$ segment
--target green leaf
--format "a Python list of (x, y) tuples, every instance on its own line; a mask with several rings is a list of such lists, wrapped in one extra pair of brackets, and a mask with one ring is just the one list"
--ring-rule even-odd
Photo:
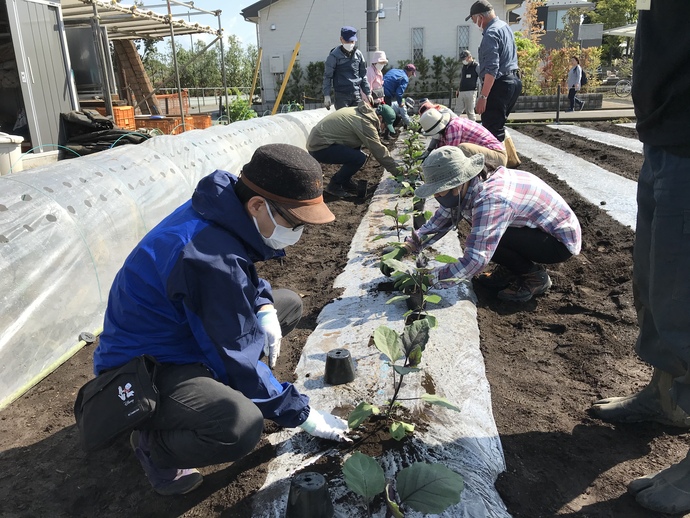
[(387, 483), (385, 494), (386, 503), (392, 514), (394, 518), (404, 518), (404, 516), (400, 510), (398, 504), (390, 499), (389, 494), (392, 492), (390, 487)]
[(401, 338), (403, 347), (406, 354), (409, 354), (416, 346), (420, 346), (423, 351), (429, 338), (429, 323), (425, 318), (414, 322), (404, 328)]
[(399, 374), (404, 376), (410, 373), (417, 372), (419, 372), (421, 369), (413, 367), (405, 367), (397, 365), (392, 365), (393, 369)]
[(439, 303), (442, 299), (438, 294), (433, 294), (429, 295), (424, 295), (424, 300), (429, 303), (433, 303), (435, 304)]
[(402, 352), (400, 346), (400, 337), (395, 331), (385, 326), (379, 326), (374, 333), (374, 342), (376, 347), (380, 351), (393, 363), (402, 357)]
[(386, 301), (386, 304), (388, 304), (402, 300), (406, 300), (407, 299), (411, 296), (408, 295), (397, 295), (393, 297), (392, 297)]
[(402, 503), (408, 505), (415, 510), (427, 514), (440, 514), (449, 507), (459, 502), (463, 488), (463, 480), (461, 476), (441, 464), (432, 464), (419, 462), (400, 471), (396, 478), (398, 494)]
[(354, 429), (361, 425), (362, 423), (372, 415), (378, 415), (380, 411), (379, 407), (366, 402), (361, 402), (350, 414), (348, 417), (348, 424), (349, 428)]
[(372, 241), (376, 241), (380, 239), (384, 239), (382, 238), (387, 237), (385, 235), (381, 234), (382, 235), (378, 235), (373, 238)]
[(376, 495), (382, 492), (385, 488), (385, 476), (383, 470), (379, 464), (372, 458), (359, 452), (354, 452), (350, 458), (343, 465), (343, 473), (346, 484), (350, 490), (363, 497), (367, 502), (371, 502)]
[(408, 365), (411, 367), (417, 367), (421, 363), (422, 355), (422, 350), (420, 346), (416, 346), (408, 355)]
[(398, 216), (398, 221), (400, 224), (404, 224), (410, 220), (411, 216), (408, 214), (402, 214)]
[(460, 408), (449, 401), (445, 398), (432, 394), (425, 393), (420, 397), (424, 402), (441, 406), (460, 412), (461, 410)]
[(403, 439), (408, 433), (414, 433), (414, 425), (407, 423), (399, 421), (394, 421), (391, 425), (389, 431), (391, 435), (394, 439), (399, 441)]
[(397, 211), (390, 209), (384, 209), (383, 211), (384, 215), (394, 217), (392, 218), (397, 218)]
[(447, 255), (442, 254), (435, 256), (434, 259), (439, 262), (448, 264), (453, 263), (457, 263), (458, 259), (454, 257)]
[[(405, 273), (408, 267), (402, 262), (398, 260), (387, 256), (390, 254), (385, 254), (387, 255), (382, 256), (382, 261), (385, 265), (389, 267), (395, 272), (400, 272)], [(397, 251), (389, 253), (394, 255)]]

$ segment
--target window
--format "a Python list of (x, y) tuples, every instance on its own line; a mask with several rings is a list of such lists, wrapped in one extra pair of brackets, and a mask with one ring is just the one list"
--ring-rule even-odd
[(563, 18), (566, 17), (567, 20), (567, 10), (552, 10), (548, 11), (546, 29), (548, 31), (558, 30), (562, 30), (566, 27)]
[(466, 26), (458, 26), (458, 58), (462, 51), (469, 49), (470, 27), (465, 25)]
[(424, 28), (412, 28), (412, 60), (413, 62), (420, 59), (424, 57)]

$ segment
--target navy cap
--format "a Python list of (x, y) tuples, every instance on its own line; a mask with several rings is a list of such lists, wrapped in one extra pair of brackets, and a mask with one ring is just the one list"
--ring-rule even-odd
[(357, 30), (353, 27), (349, 26), (341, 27), (341, 38), (346, 42), (353, 42), (357, 41)]

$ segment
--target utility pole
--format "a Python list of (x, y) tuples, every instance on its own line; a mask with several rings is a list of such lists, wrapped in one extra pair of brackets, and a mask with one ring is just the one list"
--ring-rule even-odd
[(378, 0), (367, 0), (366, 14), (367, 16), (367, 58), (370, 63), (371, 57), (371, 53), (379, 49), (378, 17), (379, 8), (378, 4)]

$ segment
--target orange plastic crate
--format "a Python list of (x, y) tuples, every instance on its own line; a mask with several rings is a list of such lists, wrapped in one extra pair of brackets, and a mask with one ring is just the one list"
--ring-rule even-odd
[(192, 116), (194, 129), (204, 129), (212, 126), (211, 116), (207, 114), (197, 114)]
[[(136, 130), (134, 107), (130, 106), (113, 106), (113, 119), (114, 123), (118, 128), (132, 131)], [(100, 114), (105, 116), (106, 112), (105, 108), (97, 107), (96, 109)]]
[[(158, 119), (151, 118), (147, 116), (140, 117), (136, 117), (135, 124), (137, 128), (158, 129), (165, 134), (178, 134), (183, 132), (181, 117), (177, 116), (169, 116)], [(194, 129), (194, 122), (192, 117), (185, 117), (185, 124), (186, 130)]]

